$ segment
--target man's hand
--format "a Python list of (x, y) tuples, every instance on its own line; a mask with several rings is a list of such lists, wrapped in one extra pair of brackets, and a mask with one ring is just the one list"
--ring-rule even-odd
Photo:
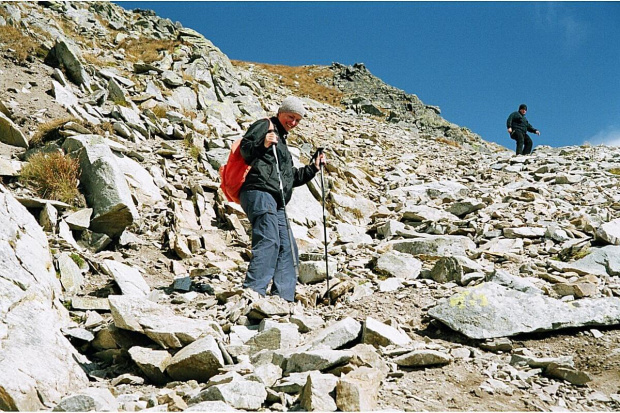
[(272, 144), (277, 144), (278, 140), (278, 137), (274, 130), (270, 129), (268, 132), (265, 137), (264, 144), (265, 148), (269, 148)]
[(536, 135), (540, 135), (540, 131), (537, 130), (535, 133)]
[(318, 156), (316, 156), (314, 163), (315, 166), (317, 170), (320, 170), (320, 166), (321, 164), (325, 165), (327, 162), (327, 160), (324, 152), (320, 152)]
[(512, 132), (512, 128), (508, 128), (508, 132), (511, 136)]

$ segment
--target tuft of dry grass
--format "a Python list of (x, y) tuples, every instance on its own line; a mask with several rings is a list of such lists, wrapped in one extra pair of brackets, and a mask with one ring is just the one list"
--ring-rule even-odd
[(128, 60), (134, 62), (141, 61), (145, 63), (152, 63), (161, 59), (161, 52), (164, 51), (173, 52), (175, 48), (184, 43), (178, 40), (169, 40), (145, 38), (135, 39), (130, 38), (125, 40), (118, 45), (119, 48), (124, 48)]
[(333, 77), (333, 75), (330, 69), (326, 67), (312, 66), (304, 66), (294, 67), (281, 65), (277, 65), (231, 60), (233, 65), (246, 68), (252, 65), (256, 66), (281, 77), (281, 83), (299, 96), (305, 96), (323, 103), (329, 104), (333, 106), (341, 107), (341, 101), (344, 95), (338, 90), (320, 84), (319, 80)]
[(67, 122), (77, 121), (77, 119), (72, 117), (66, 117), (57, 119), (41, 124), (38, 128), (36, 132), (30, 140), (29, 144), (34, 147), (40, 146), (43, 142), (60, 138), (58, 132)]
[(156, 116), (161, 119), (166, 117), (167, 110), (168, 109), (161, 104), (159, 104), (152, 108), (152, 111), (155, 115)]
[(437, 142), (444, 143), (444, 144), (458, 148), (462, 147), (461, 146), (458, 142), (442, 137), (437, 137), (436, 140)]
[(4, 50), (11, 49), (13, 50), (16, 58), (19, 63), (25, 63), (30, 55), (40, 55), (43, 53), (40, 44), (17, 28), (10, 25), (6, 25), (0, 28), (0, 48)]
[(33, 155), (21, 171), (20, 180), (27, 186), (33, 189), (41, 198), (56, 200), (68, 203), (73, 205), (80, 206), (82, 202), (78, 186), (80, 173), (78, 161), (60, 152), (55, 152), (50, 154), (40, 153)]

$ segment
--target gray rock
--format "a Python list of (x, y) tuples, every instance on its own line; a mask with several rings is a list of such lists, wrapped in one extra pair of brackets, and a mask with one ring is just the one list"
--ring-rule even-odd
[(335, 396), (335, 389), (338, 381), (337, 377), (331, 374), (323, 374), (316, 372), (310, 372), (305, 385), (302, 390), (300, 396), (300, 406), (307, 411), (336, 411), (337, 409), (336, 403), (333, 396)]
[(78, 265), (74, 261), (68, 253), (61, 253), (58, 259), (58, 266), (60, 274), (60, 280), (65, 291), (70, 294), (73, 294), (80, 291), (84, 283), (84, 277)]
[(554, 363), (552, 363), (545, 368), (544, 374), (550, 377), (556, 378), (567, 381), (572, 384), (580, 386), (586, 385), (588, 382), (592, 381), (591, 377), (585, 372), (581, 371), (569, 366), (561, 365)]
[(535, 294), (543, 294), (544, 292), (530, 281), (530, 280), (513, 275), (505, 271), (501, 270), (496, 270), (487, 276), (487, 281), (489, 281), (503, 286), (512, 289), (526, 293)]
[(318, 316), (310, 316), (302, 314), (294, 314), (290, 316), (290, 322), (297, 325), (300, 333), (306, 333), (317, 329), (323, 327), (324, 323), (322, 317)]
[(226, 383), (213, 385), (202, 391), (195, 399), (203, 401), (222, 401), (236, 409), (251, 410), (259, 410), (267, 397), (267, 392), (264, 385), (258, 382), (239, 379)]
[(372, 237), (366, 233), (366, 228), (358, 226), (345, 223), (338, 223), (336, 226), (336, 232), (340, 243), (370, 244), (372, 244)]
[(84, 208), (72, 213), (64, 218), (65, 221), (69, 226), (72, 230), (82, 231), (89, 228), (91, 216), (93, 211), (91, 208)]
[(310, 374), (315, 373), (321, 373), (317, 370), (313, 371), (297, 372), (290, 373), (285, 377), (281, 378), (276, 384), (272, 386), (272, 389), (279, 392), (283, 392), (289, 394), (299, 394), (307, 382), (307, 378)]
[(323, 371), (341, 365), (345, 364), (351, 360), (355, 355), (350, 351), (344, 350), (332, 350), (324, 348), (320, 350), (302, 351), (292, 353), (288, 359), (286, 366), (286, 373), (297, 372), (301, 372), (315, 370)]
[[(224, 366), (224, 362), (222, 354), (215, 339), (211, 336), (207, 336), (195, 341), (182, 349), (174, 355), (166, 369), (166, 373), (175, 380), (196, 380), (200, 382), (206, 382), (218, 373), (218, 369)], [(218, 400), (216, 399), (204, 399), (207, 400)]]
[(393, 360), (398, 366), (409, 367), (415, 367), (432, 366), (449, 364), (452, 360), (452, 357), (447, 353), (434, 350), (416, 350), (397, 357)]
[(230, 406), (226, 403), (222, 401), (217, 400), (215, 401), (204, 401), (190, 406), (183, 411), (208, 412), (235, 412), (240, 411)]
[(611, 221), (603, 224), (597, 229), (596, 234), (597, 238), (601, 239), (611, 244), (616, 245), (620, 245), (620, 218)]
[(620, 298), (582, 299), (575, 303), (566, 302), (550, 298), (540, 294), (525, 293), (488, 282), (476, 287), (467, 289), (449, 298), (440, 300), (438, 304), (429, 310), (429, 315), (470, 338), (482, 339), (513, 336), (522, 333), (557, 330), (570, 327), (616, 325), (620, 323)]
[(463, 217), (470, 213), (474, 212), (483, 208), (486, 206), (484, 203), (475, 199), (470, 198), (455, 202), (448, 207), (447, 211), (459, 217)]
[(476, 249), (475, 243), (465, 236), (453, 236), (448, 235), (444, 236), (429, 236), (417, 239), (397, 240), (389, 242), (393, 249), (397, 251), (414, 255), (426, 255), (436, 257), (459, 255), (467, 255), (467, 251), (472, 251)]
[(350, 317), (346, 317), (346, 318), (333, 324), (318, 332), (318, 333), (309, 343), (313, 349), (324, 348), (337, 349), (358, 338), (362, 329), (361, 323)]
[(165, 350), (154, 350), (149, 348), (134, 346), (128, 350), (131, 358), (150, 381), (156, 384), (161, 384), (166, 383), (169, 379), (165, 372), (173, 357)]
[(94, 216), (91, 222), (90, 229), (96, 232), (104, 233), (112, 237), (121, 234), (125, 228), (140, 217), (134, 204), (125, 178), (114, 156), (108, 146), (103, 142), (101, 137), (96, 135), (79, 135), (67, 138), (62, 147), (78, 159), (82, 171), (81, 180), (86, 190), (86, 195), (89, 205), (93, 208)]
[(138, 269), (114, 260), (107, 259), (102, 262), (108, 274), (112, 276), (124, 295), (138, 296), (145, 297), (150, 293), (150, 288), (138, 270)]
[(161, 191), (155, 183), (151, 174), (139, 163), (127, 156), (117, 155), (116, 160), (127, 181), (130, 189), (140, 204), (154, 206), (164, 201)]
[(505, 228), (503, 231), (504, 236), (507, 238), (540, 238), (546, 235), (546, 228), (538, 227), (519, 227), (517, 228)]
[[(303, 261), (299, 263), (299, 283), (308, 284), (317, 283), (326, 280), (327, 276), (327, 270), (325, 261)], [(333, 279), (337, 271), (337, 265), (335, 261), (329, 260), (328, 264), (330, 277)]]
[(196, 111), (198, 106), (198, 100), (196, 92), (188, 87), (182, 86), (174, 89), (170, 98), (180, 106), (183, 110), (188, 111)]
[(108, 389), (102, 388), (87, 388), (82, 390), (77, 394), (65, 397), (54, 407), (53, 411), (64, 412), (83, 412), (92, 411), (111, 412), (118, 411), (118, 404), (113, 394)]
[(251, 355), (252, 354), (265, 349), (272, 350), (292, 348), (297, 346), (301, 338), (298, 329), (297, 325), (290, 323), (284, 323), (270, 322), (266, 319), (261, 322), (262, 326), (266, 322), (270, 325), (244, 343), (251, 347), (250, 348)]
[(399, 231), (405, 230), (405, 224), (399, 221), (394, 220), (390, 220), (381, 226), (377, 228), (377, 233), (383, 237), (389, 239), (397, 235)]
[(336, 400), (338, 409), (342, 411), (372, 411), (376, 409), (381, 380), (386, 376), (379, 370), (367, 367), (360, 367), (338, 380), (336, 391)]
[(46, 203), (39, 216), (39, 222), (43, 229), (48, 232), (54, 232), (57, 226), (58, 218), (58, 212), (56, 208), (50, 203)]
[(50, 51), (50, 52), (66, 70), (71, 80), (79, 85), (83, 85), (88, 89), (90, 89), (91, 79), (90, 74), (89, 76), (79, 59), (79, 52), (72, 46), (71, 46), (66, 42), (62, 40), (57, 40), (54, 46)]
[(29, 141), (12, 120), (7, 116), (4, 113), (0, 112), (0, 142), (10, 145), (19, 147), (28, 148), (29, 146)]
[(403, 347), (409, 344), (412, 340), (408, 335), (391, 326), (380, 322), (371, 317), (367, 317), (363, 327), (362, 338), (362, 343), (372, 345), (376, 347), (394, 345)]
[(394, 277), (406, 279), (416, 279), (420, 274), (422, 267), (422, 262), (408, 254), (401, 253), (397, 251), (388, 251), (380, 256), (377, 260), (374, 270), (379, 273)]
[(457, 216), (449, 212), (444, 211), (444, 210), (423, 205), (409, 205), (404, 210), (401, 220), (406, 221), (429, 221), (433, 222), (440, 221), (452, 221), (459, 220)]
[(120, 328), (144, 334), (164, 348), (180, 348), (197, 340), (206, 334), (210, 334), (219, 337), (223, 335), (218, 324), (210, 320), (194, 319), (175, 315), (172, 309), (150, 301), (145, 298), (137, 296), (113, 296), (108, 296), (111, 311), (115, 325)]
[(0, 184), (0, 241), (0, 327), (0, 394), (0, 410), (36, 411), (44, 408), (42, 401), (57, 401), (64, 395), (77, 388), (88, 386), (88, 378), (78, 363), (82, 358), (59, 330), (70, 323), (69, 314), (56, 298), (62, 295), (60, 282), (56, 277), (46, 237), (42, 229), (31, 214)]

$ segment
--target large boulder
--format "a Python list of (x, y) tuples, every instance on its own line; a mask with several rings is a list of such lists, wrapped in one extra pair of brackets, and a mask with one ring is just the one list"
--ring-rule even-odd
[(61, 293), (61, 287), (55, 273), (46, 237), (43, 231), (34, 218), (4, 187), (0, 186), (0, 291), (0, 410), (17, 410), (36, 411), (44, 408), (45, 402), (58, 402), (67, 392), (88, 386), (88, 378), (78, 363), (82, 358), (61, 332), (61, 328), (67, 326), (70, 321), (68, 313), (58, 300)]
[(63, 149), (79, 160), (81, 171), (81, 181), (85, 188), (88, 204), (93, 209), (94, 215), (91, 222), (90, 229), (94, 232), (104, 233), (112, 237), (120, 235), (126, 227), (130, 225), (140, 217), (134, 204), (126, 178), (116, 158), (109, 147), (100, 135), (77, 135), (66, 139), (63, 145)]
[(466, 289), (448, 298), (443, 299), (434, 307), (429, 310), (429, 315), (457, 331), (473, 339), (485, 339), (512, 336), (523, 333), (559, 330), (563, 328), (590, 326), (608, 326), (620, 324), (620, 298), (612, 297), (593, 299), (581, 299), (576, 302), (566, 302), (537, 293), (518, 291), (492, 282), (488, 282), (478, 286)]

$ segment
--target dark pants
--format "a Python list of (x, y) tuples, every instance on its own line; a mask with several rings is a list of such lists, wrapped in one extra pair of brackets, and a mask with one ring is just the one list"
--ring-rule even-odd
[[(297, 280), (295, 271), (287, 225), (283, 208), (278, 209), (276, 202), (272, 195), (266, 192), (255, 190), (241, 191), (240, 198), (241, 205), (252, 225), (252, 255), (243, 286), (251, 289), (265, 296), (268, 285), (272, 280), (271, 294), (277, 295), (290, 302), (294, 301), (296, 284)], [(296, 257), (297, 255), (297, 246), (293, 240)]]
[(530, 154), (532, 150), (533, 142), (529, 135), (518, 130), (515, 130), (510, 137), (516, 141), (516, 155), (525, 155)]

